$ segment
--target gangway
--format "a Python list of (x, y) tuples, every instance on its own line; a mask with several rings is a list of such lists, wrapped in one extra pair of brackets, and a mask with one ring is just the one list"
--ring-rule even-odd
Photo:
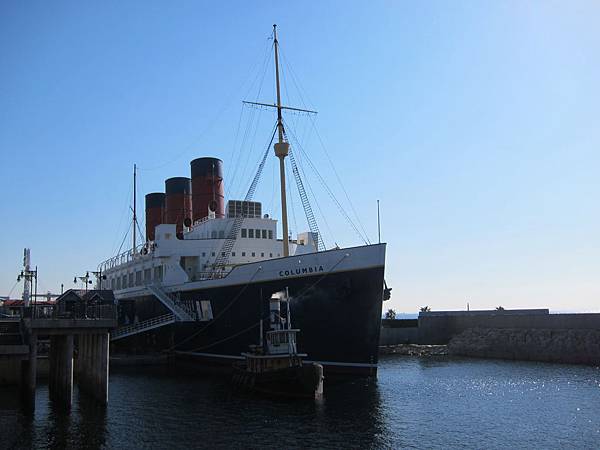
[(185, 322), (188, 321), (195, 321), (197, 316), (187, 305), (176, 298), (167, 294), (158, 284), (152, 284), (146, 286), (151, 293), (166, 307), (174, 314), (176, 320)]
[(113, 341), (144, 332), (160, 327), (171, 324), (176, 322), (176, 318), (174, 314), (166, 314), (164, 315), (155, 317), (138, 323), (117, 328), (117, 329), (111, 332), (110, 336), (110, 340)]

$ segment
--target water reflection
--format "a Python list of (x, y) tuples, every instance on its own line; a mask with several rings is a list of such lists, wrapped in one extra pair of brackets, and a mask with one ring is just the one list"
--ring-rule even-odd
[(107, 408), (99, 404), (87, 395), (78, 391), (76, 398), (76, 405), (77, 409), (74, 411), (77, 418), (76, 426), (71, 438), (74, 447), (81, 448), (83, 447), (91, 449), (102, 448), (106, 445), (107, 421)]
[(72, 440), (74, 433), (73, 421), (69, 412), (61, 404), (60, 406), (54, 401), (48, 400), (48, 405), (44, 429), (42, 435), (46, 437), (45, 442), (40, 442), (44, 447), (52, 449), (65, 449)]
[(0, 388), (0, 448), (191, 448), (204, 447), (318, 448), (481, 447), (513, 446), (518, 447), (559, 447), (563, 445), (592, 448), (600, 439), (600, 372), (597, 368), (531, 363), (440, 358), (415, 358), (394, 356), (382, 358), (378, 379), (362, 379), (340, 382), (327, 379), (325, 397), (319, 401), (291, 401), (267, 399), (233, 392), (227, 378), (222, 376), (186, 375), (146, 367), (112, 372), (108, 408), (101, 407), (76, 389), (71, 413), (67, 414), (48, 400), (47, 384), (39, 383), (34, 417), (23, 414), (16, 388)]

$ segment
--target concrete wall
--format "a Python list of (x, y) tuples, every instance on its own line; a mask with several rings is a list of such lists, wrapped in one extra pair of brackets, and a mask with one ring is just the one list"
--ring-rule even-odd
[(558, 330), (573, 329), (582, 330), (600, 330), (600, 314), (548, 314), (548, 310), (507, 310), (503, 311), (457, 311), (419, 313), (418, 342), (422, 344), (447, 344), (451, 338), (468, 329), (476, 328), (515, 329), (535, 329)]
[(582, 329), (560, 329), (556, 330), (546, 329), (485, 328), (471, 328), (452, 338), (448, 346), (450, 354), (473, 357), (539, 361), (578, 364), (596, 365), (600, 364), (600, 330)]
[(418, 327), (418, 319), (382, 319), (381, 324), (383, 328), (414, 328)]
[(402, 327), (397, 328), (393, 328), (383, 327), (380, 334), (380, 345), (394, 345), (399, 344), (418, 343), (418, 328), (416, 327), (409, 328), (409, 327), (402, 328)]

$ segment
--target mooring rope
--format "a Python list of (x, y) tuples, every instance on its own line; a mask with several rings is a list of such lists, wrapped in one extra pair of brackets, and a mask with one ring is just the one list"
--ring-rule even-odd
[[(234, 298), (217, 316), (204, 327), (168, 349), (165, 351), (171, 351), (177, 347), (187, 342), (197, 336), (215, 322), (232, 306), (251, 283), (260, 270), (262, 270), (262, 266), (259, 267), (247, 283)], [(326, 277), (346, 258), (350, 256), (350, 253), (345, 253), (330, 269), (309, 286), (305, 288), (297, 295), (292, 298), (300, 298), (322, 281)], [(249, 327), (219, 341), (191, 350), (192, 352), (202, 350), (214, 346), (238, 336), (258, 325), (260, 321)]]
[(209, 321), (207, 325), (178, 343), (174, 345), (165, 351), (170, 351), (179, 346), (187, 342), (208, 328), (220, 318), (237, 300), (252, 282), (258, 273), (258, 272), (262, 270), (262, 266), (259, 266), (248, 282), (243, 287), (236, 295), (231, 301), (231, 302), (224, 307), (213, 319), (214, 320)]

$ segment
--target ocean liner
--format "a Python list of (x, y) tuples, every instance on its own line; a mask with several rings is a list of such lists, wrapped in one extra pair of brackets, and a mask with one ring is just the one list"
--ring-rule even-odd
[[(134, 199), (133, 215), (133, 244), (131, 249), (101, 263), (98, 268), (98, 283), (113, 290), (118, 304), (120, 327), (110, 335), (116, 351), (170, 351), (178, 357), (209, 365), (231, 366), (249, 346), (262, 337), (262, 320), (268, 317), (268, 302), (274, 292), (289, 292), (291, 314), (297, 327), (303, 330), (297, 343), (310, 357), (310, 361), (323, 365), (326, 373), (375, 374), (377, 369), (382, 303), (389, 293), (384, 281), (385, 243), (372, 244), (348, 248), (325, 248), (301, 181), (288, 139), (283, 114), (288, 110), (309, 112), (281, 105), (277, 28), (273, 27), (273, 42), (277, 99), (275, 104), (254, 103), (261, 107), (275, 108), (278, 117), (270, 143), (263, 156), (244, 200), (229, 199), (225, 204), (223, 162), (218, 158), (202, 157), (191, 161), (191, 177), (167, 178), (164, 193), (150, 193), (145, 196), (146, 240), (139, 246), (136, 241), (137, 218)], [(262, 210), (262, 203), (253, 200), (256, 185), (272, 148), (279, 163), (282, 237), (277, 236), (277, 221)], [(310, 229), (292, 238), (288, 232), (285, 159), (289, 155)], [(136, 193), (134, 165), (134, 198)]]

